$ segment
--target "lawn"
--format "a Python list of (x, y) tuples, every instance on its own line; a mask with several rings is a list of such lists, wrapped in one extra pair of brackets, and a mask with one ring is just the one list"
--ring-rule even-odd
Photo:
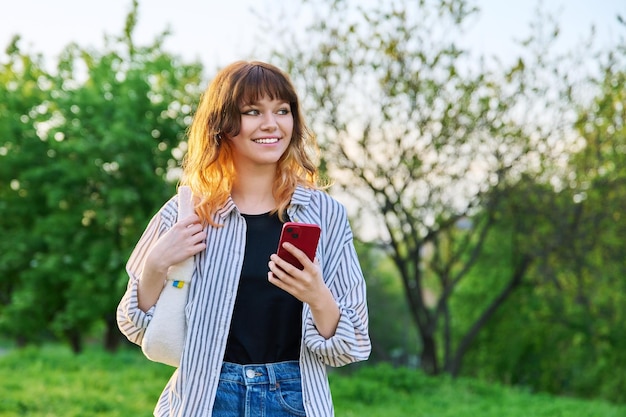
[[(8, 352), (0, 356), (0, 417), (150, 417), (157, 398), (172, 371), (170, 367), (151, 362), (143, 357), (138, 349), (126, 348), (113, 355), (92, 347), (77, 357), (66, 348), (59, 346), (47, 346), (42, 348), (30, 348)], [(361, 366), (346, 372), (331, 371), (330, 378), (338, 417), (398, 417), (402, 416), (433, 417), (626, 417), (626, 405), (615, 405), (600, 401), (590, 401), (536, 394), (473, 380), (428, 377), (419, 372), (405, 369), (395, 369), (388, 366)]]

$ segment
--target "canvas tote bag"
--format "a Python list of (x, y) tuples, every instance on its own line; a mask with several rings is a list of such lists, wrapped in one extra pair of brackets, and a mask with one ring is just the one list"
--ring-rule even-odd
[[(156, 304), (153, 316), (145, 332), (141, 347), (144, 354), (148, 359), (175, 367), (179, 367), (187, 328), (185, 316), (185, 309), (194, 268), (194, 259), (193, 255), (180, 263), (170, 267), (165, 285)], [(194, 212), (192, 192), (188, 186), (180, 186), (178, 192), (178, 221)]]

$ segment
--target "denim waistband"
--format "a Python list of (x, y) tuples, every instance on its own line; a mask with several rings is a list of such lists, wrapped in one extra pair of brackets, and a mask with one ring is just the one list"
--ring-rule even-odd
[(249, 385), (268, 384), (273, 387), (278, 383), (290, 380), (300, 380), (301, 376), (300, 369), (298, 361), (288, 361), (275, 363), (243, 365), (225, 362), (222, 365), (220, 380), (237, 383), (248, 386)]

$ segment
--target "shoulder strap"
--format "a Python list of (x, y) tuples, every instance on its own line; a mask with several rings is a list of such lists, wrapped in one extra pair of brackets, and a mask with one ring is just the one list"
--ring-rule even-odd
[(179, 220), (190, 215), (194, 212), (193, 201), (193, 196), (191, 190), (189, 186), (180, 186), (178, 190), (178, 218)]

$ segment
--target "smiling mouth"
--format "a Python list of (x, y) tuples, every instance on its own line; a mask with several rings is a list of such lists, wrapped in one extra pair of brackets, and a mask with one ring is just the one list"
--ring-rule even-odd
[(263, 138), (262, 139), (258, 139), (252, 140), (256, 143), (263, 144), (270, 144), (277, 143), (279, 139), (277, 138)]

